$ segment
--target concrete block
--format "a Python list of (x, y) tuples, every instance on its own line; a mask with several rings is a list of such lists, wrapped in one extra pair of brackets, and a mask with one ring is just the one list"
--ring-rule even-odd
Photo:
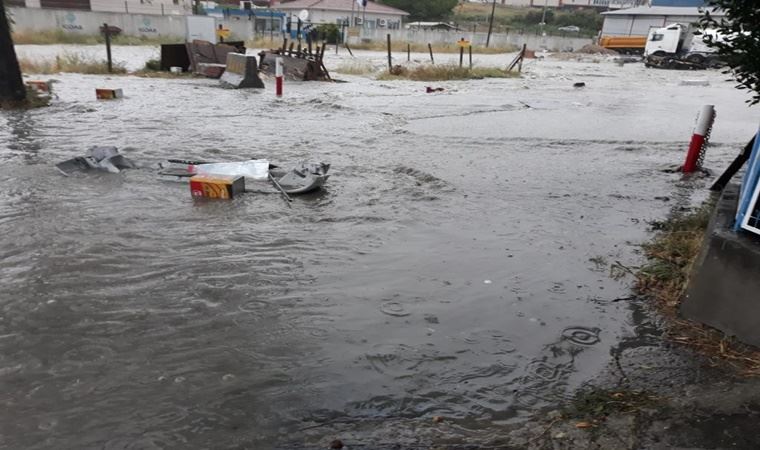
[(243, 88), (265, 88), (264, 83), (259, 77), (256, 57), (237, 53), (227, 53), (226, 69), (220, 80), (223, 87), (238, 89)]
[(686, 318), (700, 322), (734, 336), (743, 342), (760, 347), (760, 238), (749, 233), (732, 231), (732, 226), (737, 207), (739, 187), (735, 185), (729, 185), (725, 189), (720, 199), (708, 228), (701, 252), (694, 266), (686, 296), (681, 305), (681, 314)]
[(200, 75), (205, 76), (209, 78), (219, 79), (223, 74), (227, 66), (223, 64), (209, 63), (198, 63), (196, 73)]

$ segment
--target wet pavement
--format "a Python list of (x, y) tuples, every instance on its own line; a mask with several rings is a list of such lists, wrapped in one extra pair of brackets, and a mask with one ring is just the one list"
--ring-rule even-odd
[[(608, 366), (620, 343), (635, 333), (642, 320), (623, 299), (631, 296), (627, 281), (609, 278), (609, 264), (636, 265), (640, 260), (636, 244), (648, 238), (648, 223), (704, 198), (709, 179), (686, 180), (661, 168), (681, 163), (699, 106), (714, 103), (719, 114), (705, 166), (722, 171), (757, 126), (743, 95), (720, 73), (659, 72), (637, 65), (547, 60), (526, 63), (524, 78), (435, 83), (446, 91), (426, 95), (423, 83), (338, 75), (349, 83), (288, 83), (282, 100), (274, 97), (272, 82), (265, 91), (222, 91), (215, 80), (55, 75), (57, 98), (49, 109), (0, 114), (0, 284), (0, 447), (33, 449), (64, 448), (144, 449), (159, 448), (324, 448), (334, 437), (364, 448), (447, 443), (477, 445), (499, 441), (503, 429), (565, 399)], [(290, 210), (276, 195), (247, 195), (230, 202), (193, 202), (187, 186), (158, 181), (152, 166), (169, 157), (220, 161), (260, 157), (287, 164), (303, 158), (331, 162), (333, 175), (323, 193), (296, 198)], [(52, 164), (83, 153), (90, 145), (114, 145), (145, 168), (117, 174), (60, 175)], [(125, 100), (95, 101), (94, 87), (123, 88)], [(679, 86), (680, 79), (709, 78), (710, 87)], [(480, 56), (483, 63), (509, 61), (510, 55)], [(382, 62), (382, 54), (364, 52), (363, 57)], [(336, 65), (349, 57), (343, 54), (328, 61)]]

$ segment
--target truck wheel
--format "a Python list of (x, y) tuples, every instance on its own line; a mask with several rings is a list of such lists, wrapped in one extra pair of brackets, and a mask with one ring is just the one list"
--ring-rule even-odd
[(691, 54), (686, 57), (686, 61), (696, 64), (700, 64), (704, 63), (705, 59), (704, 55), (698, 54)]

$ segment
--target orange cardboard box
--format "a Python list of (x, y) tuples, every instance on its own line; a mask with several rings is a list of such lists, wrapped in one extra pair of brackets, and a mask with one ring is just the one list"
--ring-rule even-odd
[(112, 99), (118, 99), (123, 98), (123, 93), (122, 89), (108, 89), (96, 88), (96, 95), (97, 99), (105, 100)]
[(190, 178), (190, 187), (192, 198), (230, 199), (231, 199), (245, 191), (245, 179), (241, 176), (196, 175)]

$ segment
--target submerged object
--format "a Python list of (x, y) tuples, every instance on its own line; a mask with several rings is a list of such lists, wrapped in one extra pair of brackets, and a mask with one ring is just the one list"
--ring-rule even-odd
[(56, 164), (56, 168), (65, 175), (78, 171), (101, 170), (107, 171), (113, 173), (118, 173), (124, 169), (129, 169), (137, 167), (134, 163), (119, 153), (117, 147), (107, 146), (96, 146), (89, 149), (87, 155), (82, 157), (76, 157)]
[(245, 178), (242, 176), (218, 176), (196, 175), (190, 178), (190, 187), (192, 198), (228, 199), (232, 199), (245, 191)]
[(286, 194), (300, 194), (307, 193), (320, 188), (325, 184), (330, 175), (326, 175), (331, 165), (324, 163), (312, 163), (302, 162), (288, 171), (282, 171), (280, 168), (270, 169), (270, 174), (272, 177), (283, 190)]
[(314, 191), (322, 187), (331, 176), (327, 174), (331, 164), (300, 162), (288, 170), (266, 162), (266, 166), (262, 169), (261, 164), (263, 160), (252, 160), (239, 162), (215, 163), (172, 159), (167, 161), (178, 166), (165, 168), (158, 173), (164, 179), (172, 181), (186, 181), (197, 174), (208, 175), (245, 176), (245, 188), (247, 192), (255, 192), (274, 193), (279, 191), (272, 190), (272, 186), (263, 182), (270, 179), (275, 186), (279, 185), (286, 194), (303, 194)]

